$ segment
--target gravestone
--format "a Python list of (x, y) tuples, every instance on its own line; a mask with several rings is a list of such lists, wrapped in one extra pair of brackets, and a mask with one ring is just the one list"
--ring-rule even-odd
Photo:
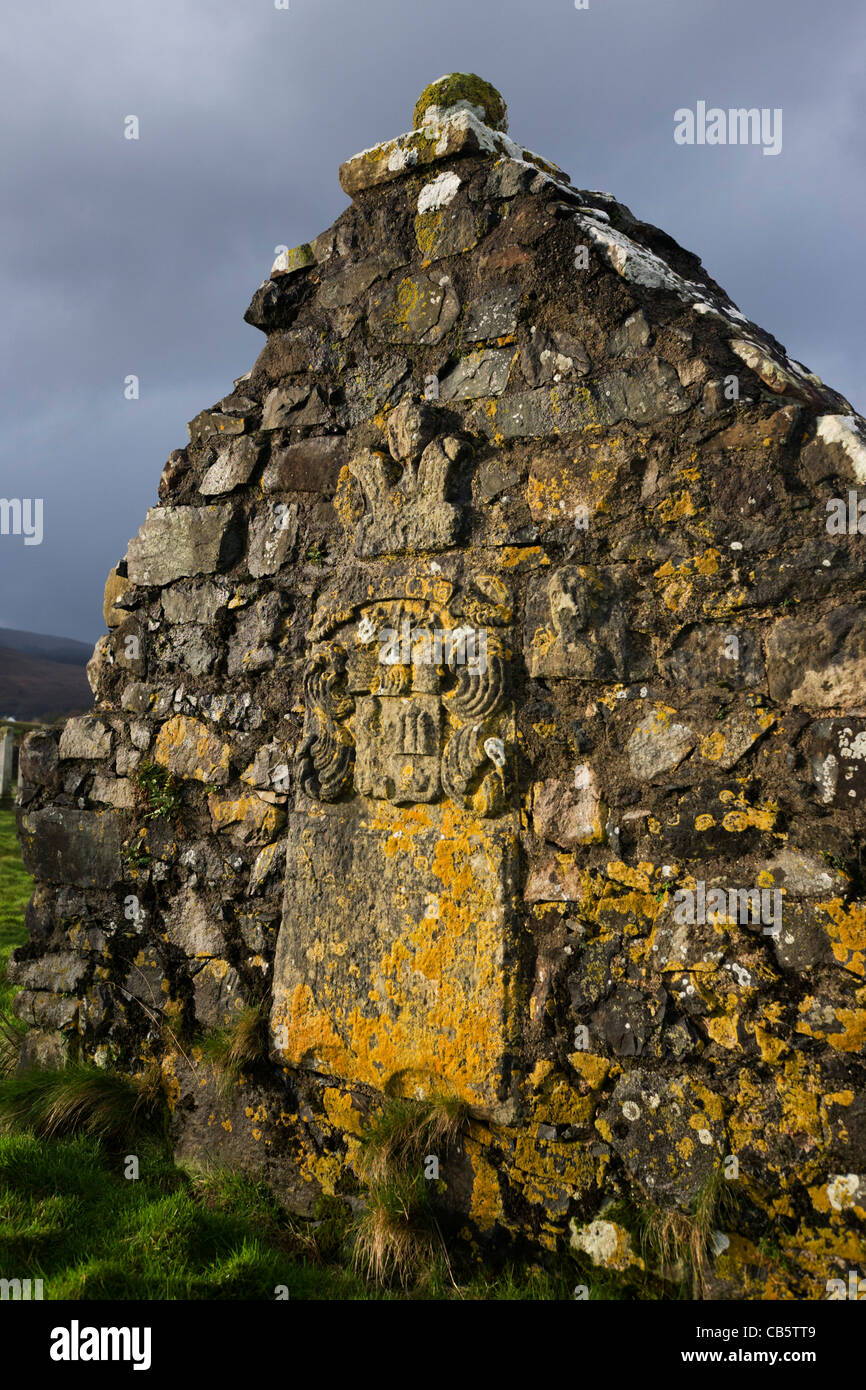
[(0, 733), (0, 798), (5, 798), (11, 795), (14, 765), (14, 735), (11, 729), (3, 729)]

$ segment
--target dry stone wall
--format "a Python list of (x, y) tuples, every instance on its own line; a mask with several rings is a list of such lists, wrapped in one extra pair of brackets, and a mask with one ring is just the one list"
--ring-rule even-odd
[[(637, 1265), (617, 1213), (646, 1204), (687, 1213), (719, 1177), (738, 1190), (737, 1220), (718, 1234), (712, 1288), (718, 1295), (818, 1297), (861, 1259), (866, 1196), (866, 900), (861, 849), (866, 733), (866, 626), (858, 486), (866, 486), (866, 426), (851, 406), (742, 315), (694, 257), (607, 194), (575, 189), (567, 175), (507, 137), (502, 99), (477, 80), (453, 78), (423, 94), (412, 132), (348, 160), (339, 173), (352, 205), (314, 242), (281, 254), (244, 316), (267, 336), (253, 369), (189, 425), (190, 443), (169, 456), (154, 506), (105, 587), (106, 630), (89, 665), (94, 711), (24, 745), (19, 820), (26, 861), (38, 884), (13, 969), (31, 1062), (75, 1054), (133, 1071), (161, 1059), (178, 1152), (254, 1168), (301, 1212), (325, 1192), (356, 1203), (358, 1134), (383, 1095), (457, 1094), (472, 1107), (469, 1136), (448, 1167), (448, 1200), (474, 1241), (511, 1237)], [(213, 1083), (195, 1040), (253, 1004), (268, 1012), (271, 1051), (226, 1098)]]

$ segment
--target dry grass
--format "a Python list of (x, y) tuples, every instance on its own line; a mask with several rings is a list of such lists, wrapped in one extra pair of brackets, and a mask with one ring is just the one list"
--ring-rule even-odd
[(26, 1026), (8, 1010), (0, 1005), (0, 1078), (12, 1076), (17, 1069), (22, 1043), (27, 1030)]
[(405, 1175), (378, 1184), (370, 1191), (370, 1205), (357, 1221), (352, 1262), (353, 1269), (381, 1286), (396, 1283), (405, 1289), (416, 1282), (431, 1267), (435, 1246), (429, 1211), (429, 1201), (422, 1179), (407, 1179)]

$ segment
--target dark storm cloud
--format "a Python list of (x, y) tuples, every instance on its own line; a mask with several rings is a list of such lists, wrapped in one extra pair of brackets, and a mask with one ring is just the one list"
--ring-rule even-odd
[[(413, 103), (424, 84), (448, 70), (475, 70), (499, 86), (509, 104), (512, 134), (567, 169), (578, 186), (607, 189), (696, 252), (745, 313), (775, 333), (792, 353), (863, 408), (863, 227), (866, 223), (862, 99), (866, 20), (860, 0), (725, 0), (592, 0), (579, 12), (571, 0), (444, 0), (436, 5), (377, 0), (291, 0), (288, 12), (265, 0), (128, 0), (70, 6), (66, 1), (11, 9), (4, 18), (7, 60), (2, 94), (3, 430), (0, 496), (45, 498), (45, 540), (40, 547), (0, 537), (0, 624), (94, 640), (101, 631), (101, 585), (155, 498), (158, 476), (169, 450), (186, 442), (185, 421), (220, 397), (255, 358), (262, 338), (241, 320), (252, 291), (268, 272), (276, 244), (305, 241), (331, 223), (347, 202), (337, 183), (337, 165), (354, 152), (410, 128)], [(772, 159), (754, 147), (682, 147), (673, 142), (674, 111), (701, 101), (720, 106), (783, 108), (783, 153)], [(141, 400), (122, 399), (126, 374), (140, 376)], [(123, 117), (139, 117), (141, 140), (123, 140)]]

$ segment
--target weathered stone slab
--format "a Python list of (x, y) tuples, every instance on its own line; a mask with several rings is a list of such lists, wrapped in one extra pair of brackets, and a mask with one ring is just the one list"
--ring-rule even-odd
[(282, 806), (272, 804), (253, 792), (239, 798), (227, 799), (211, 796), (208, 803), (213, 831), (227, 830), (241, 843), (260, 845), (272, 842), (275, 836), (285, 823), (285, 812)]
[(490, 436), (503, 439), (550, 436), (572, 433), (589, 427), (608, 427), (629, 419), (642, 423), (656, 422), (688, 409), (689, 402), (671, 365), (654, 358), (649, 366), (610, 374), (585, 385), (558, 384), (510, 394), (473, 417), (475, 426)]
[(601, 421), (600, 408), (587, 387), (554, 386), (509, 394), (473, 414), (473, 427), (495, 439), (530, 438), (572, 433)]
[(630, 1174), (641, 1174), (644, 1181), (650, 1183), (654, 1198), (686, 1206), (706, 1184), (722, 1159), (724, 1139), (721, 1103), (710, 1095), (708, 1108), (706, 1088), (698, 1086), (688, 1075), (668, 1078), (634, 1068), (618, 1081), (609, 1104), (597, 1126), (607, 1136)]
[(548, 779), (538, 784), (535, 790), (532, 807), (533, 827), (536, 834), (566, 849), (603, 841), (605, 812), (594, 773), (587, 763), (576, 767), (572, 784), (556, 779)]
[(535, 387), (556, 383), (564, 377), (581, 377), (590, 370), (590, 362), (583, 343), (572, 334), (558, 330), (548, 334), (533, 326), (529, 343), (521, 350), (521, 366), (525, 379), (530, 386)]
[(673, 649), (659, 664), (676, 689), (697, 690), (718, 687), (733, 689), (766, 690), (766, 674), (758, 640), (754, 633), (738, 625), (699, 624), (678, 640)]
[(23, 814), (20, 819), (20, 840), (25, 868), (34, 878), (85, 887), (108, 887), (122, 880), (121, 848), (127, 821), (120, 813), (112, 811), (89, 811), (57, 806)]
[(598, 378), (597, 388), (607, 421), (611, 425), (626, 420), (636, 423), (654, 423), (687, 410), (690, 404), (674, 368), (662, 359), (652, 358), (648, 363), (638, 368), (612, 373)]
[(276, 953), (271, 1034), (275, 1059), (345, 1079), (414, 1095), (416, 1086), (451, 1089), (472, 1105), (496, 1114), (507, 1100), (509, 1057), (515, 1036), (511, 907), (517, 848), (515, 826), (493, 826), (445, 807), (429, 805), (398, 808), (382, 802), (375, 822), (358, 808), (315, 816), (295, 812), (289, 820), (287, 873), (282, 924)]
[(201, 624), (206, 627), (211, 626), (227, 605), (232, 592), (218, 584), (206, 582), (196, 587), (178, 586), (164, 589), (161, 596), (162, 611), (168, 622), (174, 624)]
[(5, 797), (11, 795), (14, 753), (14, 735), (10, 729), (0, 731), (0, 797)]
[(32, 991), (24, 989), (14, 997), (13, 1004), (13, 1011), (16, 1017), (33, 1029), (46, 1030), (72, 1030), (78, 1017), (80, 1006), (77, 999), (65, 995), (47, 991)]
[(866, 799), (866, 720), (850, 719), (824, 720), (812, 725), (808, 745), (812, 775), (821, 801), (824, 805), (852, 809), (863, 804)]
[(127, 578), (119, 574), (115, 567), (108, 575), (104, 589), (103, 616), (106, 626), (110, 628), (119, 626), (125, 619), (127, 615), (123, 610), (115, 606), (130, 587), (130, 583)]
[(413, 220), (417, 245), (426, 258), (434, 261), (469, 251), (477, 244), (483, 225), (474, 209), (468, 206), (459, 206), (420, 214)]
[(327, 309), (345, 308), (354, 302), (363, 294), (379, 279), (390, 272), (399, 262), (399, 256), (386, 251), (384, 253), (353, 264), (347, 263), (340, 267), (335, 276), (324, 283), (319, 296), (321, 304)]
[(304, 243), (299, 246), (279, 252), (273, 263), (270, 275), (271, 280), (290, 276), (299, 272), (316, 263), (316, 256), (312, 247), (309, 243)]
[(393, 354), (381, 354), (346, 370), (343, 380), (345, 403), (336, 410), (339, 426), (347, 428), (374, 417), (386, 405), (395, 405), (405, 390), (404, 383), (409, 371), (409, 364), (406, 358)]
[(209, 959), (195, 976), (193, 986), (196, 1017), (201, 1025), (207, 1028), (223, 1028), (231, 1025), (245, 1007), (246, 999), (237, 970), (224, 959)]
[(693, 731), (687, 726), (674, 720), (675, 711), (664, 707), (658, 709), (637, 724), (628, 741), (627, 750), (631, 770), (634, 777), (642, 781), (649, 781), (658, 776), (674, 770), (693, 748), (697, 740)]
[(216, 958), (224, 956), (226, 944), (222, 928), (216, 920), (206, 901), (193, 888), (185, 887), (173, 901), (170, 908), (163, 913), (163, 923), (168, 939), (190, 957)]
[(247, 562), (250, 574), (255, 578), (276, 574), (287, 561), (296, 543), (298, 529), (297, 504), (276, 503), (268, 505), (254, 516), (250, 526)]
[(179, 578), (214, 572), (230, 561), (236, 548), (236, 538), (234, 530), (234, 510), (231, 506), (185, 507), (174, 508), (152, 508), (137, 536), (130, 542), (127, 560), (129, 581), (145, 586), (165, 585)]
[(58, 768), (59, 754), (56, 741), (48, 735), (38, 731), (33, 731), (26, 736), (22, 743), (19, 753), (19, 771), (24, 785), (35, 787), (52, 785), (55, 781)]
[(98, 775), (94, 778), (90, 795), (92, 800), (101, 802), (123, 810), (132, 810), (135, 805), (135, 790), (131, 781), (124, 777), (111, 777)]
[(485, 293), (468, 305), (462, 327), (462, 336), (466, 342), (479, 342), (514, 334), (517, 325), (520, 290), (518, 286), (504, 286)]
[(251, 423), (250, 417), (226, 414), (220, 411), (203, 411), (188, 424), (188, 430), (192, 444), (199, 445), (214, 437), (237, 435), (242, 435)]
[(455, 324), (460, 310), (460, 302), (447, 276), (437, 279), (423, 275), (407, 276), (372, 294), (369, 312), (370, 328), (374, 335), (390, 343), (433, 345), (439, 343)]
[(209, 496), (228, 493), (248, 482), (256, 465), (261, 452), (261, 444), (251, 436), (232, 441), (229, 446), (208, 469), (199, 486), (199, 491), (202, 495)]
[(18, 961), (13, 958), (7, 968), (7, 976), (10, 982), (28, 989), (52, 991), (56, 993), (73, 993), (87, 974), (87, 962), (80, 956), (72, 952), (60, 952), (45, 955), (36, 960)]
[(400, 177), (409, 169), (422, 167), (459, 155), (470, 155), (484, 152), (523, 155), (508, 137), (487, 127), (471, 112), (464, 110), (450, 113), (441, 121), (423, 127), (360, 153), (340, 166), (339, 175), (341, 187), (349, 196)]
[(442, 400), (461, 400), (502, 394), (507, 384), (510, 370), (516, 355), (513, 351), (506, 348), (477, 351), (468, 354), (441, 383), (439, 395)]
[(758, 712), (738, 712), (721, 721), (714, 729), (701, 740), (700, 751), (702, 757), (726, 770), (732, 768), (745, 754), (776, 722), (773, 714)]

